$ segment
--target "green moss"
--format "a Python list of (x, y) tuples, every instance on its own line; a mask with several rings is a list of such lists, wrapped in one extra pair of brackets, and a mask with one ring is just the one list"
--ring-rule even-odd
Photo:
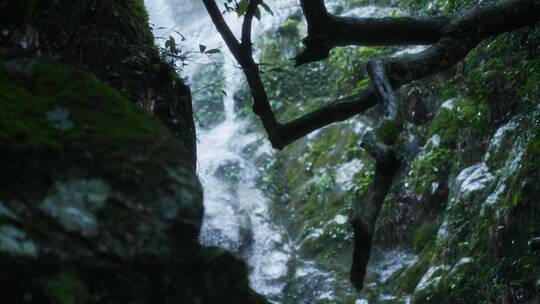
[(113, 10), (115, 10), (118, 17), (118, 23), (121, 27), (121, 29), (117, 29), (121, 33), (127, 36), (132, 43), (138, 43), (152, 45), (153, 43), (153, 36), (148, 30), (148, 16), (144, 2), (144, 0), (116, 0), (114, 3)]
[(433, 120), (427, 135), (430, 137), (436, 134), (440, 136), (440, 143), (442, 147), (454, 149), (459, 139), (466, 135), (472, 137), (481, 135), (489, 131), (489, 112), (487, 102), (467, 99), (463, 100), (453, 100), (448, 107), (441, 108)]
[(375, 133), (378, 139), (388, 145), (393, 145), (396, 141), (403, 128), (403, 123), (401, 120), (397, 121), (392, 121), (386, 120), (381, 123), (379, 127), (375, 129)]
[(404, 294), (411, 294), (415, 289), (417, 285), (420, 281), (422, 277), (429, 268), (429, 264), (426, 258), (422, 258), (422, 259), (410, 267), (406, 268), (399, 272), (394, 275), (390, 280), (396, 283), (397, 291)]
[(412, 188), (417, 194), (428, 195), (433, 191), (432, 186), (433, 184), (446, 179), (452, 164), (452, 149), (435, 148), (427, 152), (426, 155), (416, 159), (412, 163)]
[(174, 132), (175, 136), (181, 137), (191, 144), (190, 150), (195, 151), (191, 107), (186, 105), (190, 101), (189, 92), (176, 73), (175, 67), (162, 59), (158, 48), (155, 44), (143, 0), (115, 0), (109, 1), (87, 0), (48, 0), (44, 1), (24, 0), (22, 1), (4, 1), (0, 3), (0, 17), (6, 26), (27, 34), (29, 49), (56, 56), (63, 62), (90, 71), (99, 78), (117, 89), (131, 101), (149, 109), (154, 105), (160, 116)]
[(480, 159), (487, 143), (482, 139), (490, 133), (489, 112), (486, 102), (465, 99), (448, 101), (440, 109), (432, 121), (426, 134), (432, 140), (411, 164), (412, 174), (409, 178), (412, 188), (417, 194), (430, 196), (436, 188), (433, 186), (448, 182), (449, 177), (457, 173), (464, 165)]
[(354, 142), (354, 143), (347, 144), (345, 147), (345, 159), (350, 161), (351, 160), (356, 158), (361, 159), (363, 156), (363, 150), (358, 142)]
[(334, 91), (344, 95), (348, 95), (357, 93), (366, 88), (369, 84), (369, 78), (365, 70), (365, 66), (369, 60), (377, 56), (382, 56), (391, 52), (391, 48), (369, 47), (363, 47), (359, 48), (341, 48), (333, 49), (328, 60), (328, 66), (338, 75), (334, 76), (336, 80), (333, 86)]
[[(39, 31), (47, 31), (48, 29), (51, 15), (56, 15), (69, 16), (61, 20), (56, 20), (56, 23), (62, 23), (66, 22), (66, 31), (74, 30), (87, 21), (89, 10), (100, 10), (99, 5), (103, 5), (111, 10), (109, 15), (102, 15), (101, 17), (114, 22), (114, 31), (133, 43), (141, 43), (153, 45), (153, 39), (152, 35), (148, 30), (148, 15), (144, 4), (144, 0), (115, 0), (105, 4), (98, 4), (96, 0), (50, 0), (44, 1), (24, 0), (19, 4), (26, 13), (26, 22), (30, 24)], [(114, 18), (109, 17), (114, 15)]]
[[(304, 139), (280, 152), (271, 172), (271, 180), (274, 191), (271, 195), (275, 197), (277, 207), (282, 205), (284, 209), (273, 210), (287, 219), (289, 231), (293, 234), (301, 234), (303, 238), (308, 234), (320, 229), (322, 234), (308, 238), (303, 244), (300, 250), (302, 256), (322, 260), (336, 267), (342, 259), (347, 256), (347, 249), (351, 245), (352, 233), (348, 223), (330, 223), (337, 215), (348, 216), (352, 209), (353, 199), (349, 197), (336, 186), (336, 168), (346, 161), (350, 161), (351, 153), (346, 155), (338, 147), (358, 145), (358, 137), (348, 125), (327, 127), (311, 139)], [(355, 156), (367, 159), (364, 152), (360, 150), (354, 152)]]
[(300, 23), (300, 21), (295, 18), (288, 17), (279, 28), (278, 31), (280, 34), (285, 35), (291, 37), (297, 36), (299, 34), (298, 31), (298, 27)]
[(90, 298), (90, 294), (84, 280), (80, 279), (76, 271), (74, 270), (66, 270), (55, 275), (49, 278), (44, 282), (45, 289), (50, 297), (58, 304), (84, 304), (89, 303)]
[(441, 277), (439, 281), (435, 282), (425, 289), (415, 294), (413, 302), (416, 304), (441, 303), (483, 303), (485, 289), (483, 289), (485, 285), (478, 279), (479, 269), (476, 263), (473, 262), (458, 266), (449, 272), (445, 271), (433, 274), (434, 277), (439, 276)]
[[(24, 155), (38, 152), (45, 158), (49, 157), (51, 167), (57, 161), (72, 161), (81, 166), (88, 166), (118, 181), (118, 177), (129, 176), (133, 179), (142, 178), (137, 172), (146, 170), (145, 182), (152, 184), (162, 179), (165, 175), (156, 164), (176, 164), (190, 167), (186, 157), (181, 158), (188, 153), (182, 146), (174, 142), (170, 134), (159, 121), (125, 99), (118, 92), (91, 75), (47, 59), (38, 60), (21, 60), (0, 65), (0, 140), (3, 144), (2, 153), (7, 157), (17, 154), (22, 166), (28, 167), (33, 164), (23, 161)], [(5, 176), (2, 184), (9, 183), (15, 185), (17, 181), (11, 181)], [(152, 159), (143, 159), (141, 155), (152, 156)]]
[[(538, 256), (528, 252), (527, 241), (540, 233), (540, 227), (535, 219), (540, 215), (540, 210), (537, 203), (537, 194), (540, 189), (538, 181), (539, 176), (538, 151), (534, 148), (538, 133), (537, 124), (537, 109), (532, 112), (520, 114), (518, 132), (513, 138), (514, 145), (524, 145), (525, 153), (516, 172), (511, 175), (506, 182), (506, 187), (500, 195), (496, 205), (487, 206), (480, 217), (477, 216), (476, 202), (473, 197), (458, 207), (447, 209), (451, 238), (429, 250), (440, 256), (439, 251), (445, 252), (445, 260), (456, 262), (465, 256), (472, 257), (474, 261), (457, 266), (448, 274), (443, 276), (437, 284), (415, 296), (415, 303), (440, 303), (446, 301), (454, 303), (484, 303), (492, 299), (507, 298), (511, 302), (519, 302), (518, 294), (533, 285), (540, 276), (537, 266), (540, 261)], [(515, 155), (506, 154), (505, 158), (513, 162)], [(525, 301), (531, 300), (531, 294), (523, 294)]]
[[(342, 128), (339, 126), (332, 126), (323, 130), (311, 141), (312, 146), (308, 140), (304, 140), (296, 145), (292, 145), (283, 150), (279, 155), (279, 160), (283, 162), (282, 167), (285, 173), (281, 172), (275, 172), (283, 177), (288, 188), (299, 197), (301, 193), (305, 193), (306, 189), (304, 187), (305, 183), (313, 177), (315, 172), (327, 168), (332, 168), (348, 157), (343, 152), (339, 147), (358, 144), (358, 135), (348, 128)], [(323, 192), (328, 192), (329, 188), (321, 185), (329, 183), (323, 180), (334, 179), (334, 176), (329, 176), (327, 171), (327, 174), (319, 174), (319, 183), (322, 187), (317, 186), (318, 192), (314, 196)], [(358, 154), (365, 158), (363, 151), (357, 151)]]
[(471, 5), (478, 3), (478, 0), (417, 0), (413, 1), (407, 1), (405, 6), (415, 11), (420, 11), (424, 13), (427, 13), (435, 11), (441, 11), (448, 14), (459, 10)]
[(433, 222), (429, 222), (423, 224), (414, 231), (412, 237), (412, 247), (415, 251), (419, 253), (425, 248), (434, 242), (438, 231), (438, 226)]

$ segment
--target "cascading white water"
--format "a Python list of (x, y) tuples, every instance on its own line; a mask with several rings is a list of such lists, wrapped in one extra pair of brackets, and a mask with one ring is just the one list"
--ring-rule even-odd
[[(238, 85), (237, 77), (230, 77), (225, 83), (225, 90), (226, 96), (224, 97), (225, 121), (212, 129), (199, 131), (198, 153), (199, 165), (198, 173), (205, 190), (205, 217), (203, 227), (203, 242), (207, 245), (216, 245), (224, 247), (245, 257), (251, 269), (251, 282), (254, 289), (268, 296), (278, 297), (284, 285), (282, 278), (286, 275), (289, 253), (282, 240), (283, 232), (272, 224), (269, 218), (268, 201), (256, 187), (255, 182), (258, 173), (252, 159), (242, 155), (245, 148), (252, 144), (258, 139), (256, 135), (243, 133), (246, 128), (246, 123), (236, 118), (234, 110), (234, 92)], [(231, 166), (239, 168), (239, 175), (232, 182), (219, 173), (222, 166)], [(271, 152), (267, 144), (263, 144), (255, 153), (255, 158), (258, 154)], [(224, 74), (229, 76), (234, 67), (230, 64), (224, 64)]]
[[(285, 284), (290, 251), (284, 239), (284, 231), (271, 223), (268, 207), (268, 201), (256, 186), (257, 170), (254, 159), (265, 153), (273, 153), (269, 145), (265, 140), (250, 158), (243, 155), (245, 149), (259, 139), (254, 133), (246, 133), (247, 122), (237, 118), (234, 109), (234, 92), (240, 86), (241, 74), (235, 65), (230, 54), (221, 39), (209, 17), (205, 15), (199, 1), (187, 1), (182, 8), (173, 9), (175, 0), (146, 0), (147, 6), (156, 35), (162, 37), (174, 36), (180, 42), (180, 36), (173, 31), (178, 30), (191, 41), (190, 47), (196, 51), (198, 43), (203, 44), (211, 48), (220, 48), (224, 56), (223, 75), (214, 75), (225, 78), (223, 105), (226, 120), (209, 130), (197, 130), (198, 174), (204, 189), (205, 215), (202, 234), (202, 242), (206, 245), (214, 245), (226, 248), (244, 257), (249, 264), (251, 287), (274, 301), (279, 301)], [(197, 69), (199, 65), (207, 63), (212, 59), (201, 57), (195, 62), (189, 62), (183, 73), (191, 76)], [(242, 22), (233, 14), (227, 14), (226, 18), (233, 31), (238, 32)], [(264, 22), (255, 22), (253, 32), (263, 32), (262, 24), (270, 26), (273, 22), (266, 16)], [(232, 167), (239, 169), (238, 174), (232, 181), (224, 173)]]

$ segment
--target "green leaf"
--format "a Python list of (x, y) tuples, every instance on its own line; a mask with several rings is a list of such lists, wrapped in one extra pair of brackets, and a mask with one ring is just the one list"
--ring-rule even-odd
[(225, 96), (227, 96), (227, 93), (223, 90), (221, 90), (221, 93)]
[(184, 35), (183, 35), (178, 31), (173, 29), (173, 31), (181, 37), (181, 41), (185, 41), (186, 39)]
[(241, 0), (238, 5), (237, 10), (236, 10), (239, 17), (245, 15), (246, 12), (248, 7), (249, 1), (250, 0)]
[(261, 13), (259, 8), (257, 7), (254, 12), (254, 15), (259, 21), (261, 17)]
[(204, 53), (207, 48), (207, 46), (200, 44), (199, 43), (199, 48), (201, 53)]
[(265, 3), (263, 2), (261, 2), (261, 6), (271, 15), (274, 16), (274, 14), (270, 7)]
[(213, 54), (220, 53), (220, 50), (218, 49), (210, 49), (205, 52), (207, 54)]
[(286, 70), (280, 67), (274, 67), (276, 68), (272, 68), (267, 71), (270, 72), (282, 73), (286, 72)]
[(168, 47), (171, 52), (175, 53), (177, 49), (176, 48), (176, 42), (174, 38), (175, 37), (170, 36), (168, 40), (165, 42), (165, 46), (167, 49)]

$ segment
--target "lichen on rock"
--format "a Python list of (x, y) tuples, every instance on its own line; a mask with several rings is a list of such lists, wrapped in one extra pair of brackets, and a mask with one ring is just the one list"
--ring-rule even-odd
[(2, 38), (13, 47), (14, 52), (0, 53), (0, 266), (0, 296), (2, 303), (81, 304), (102, 303), (239, 303), (246, 300), (250, 303), (267, 303), (249, 288), (245, 263), (229, 253), (213, 248), (202, 248), (199, 244), (199, 233), (203, 215), (202, 190), (195, 173), (195, 141), (189, 91), (171, 65), (163, 60), (154, 44), (143, 2), (122, 0), (28, 1), (0, 2), (0, 29), (11, 29)]
[(108, 185), (99, 179), (92, 179), (88, 180), (71, 180), (65, 183), (56, 181), (51, 193), (40, 203), (40, 209), (48, 215), (56, 220), (68, 231), (76, 231), (86, 236), (98, 234), (98, 223), (94, 213), (104, 205), (110, 193), (110, 189)]

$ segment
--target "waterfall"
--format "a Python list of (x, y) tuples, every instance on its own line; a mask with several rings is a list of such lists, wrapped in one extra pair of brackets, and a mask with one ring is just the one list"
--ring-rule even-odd
[[(256, 182), (258, 173), (255, 160), (262, 155), (274, 153), (266, 140), (260, 140), (261, 135), (246, 132), (247, 122), (236, 116), (233, 96), (240, 84), (242, 73), (236, 66), (235, 62), (199, 1), (188, 1), (180, 8), (174, 9), (174, 0), (147, 0), (146, 2), (156, 37), (167, 37), (172, 36), (180, 42), (181, 37), (175, 31), (180, 31), (190, 42), (188, 51), (196, 52), (199, 43), (211, 48), (219, 48), (223, 56), (223, 75), (215, 75), (216, 78), (223, 77), (225, 81), (223, 92), (224, 121), (208, 130), (202, 129), (197, 130), (198, 168), (197, 172), (204, 189), (205, 214), (201, 236), (203, 244), (223, 247), (243, 257), (249, 266), (251, 287), (273, 301), (280, 302), (287, 272), (287, 266), (291, 252), (286, 242), (285, 231), (271, 222), (268, 208), (269, 201), (257, 187)], [(192, 75), (199, 66), (211, 63), (212, 59), (204, 56), (199, 56), (192, 62), (188, 62), (188, 66), (183, 68), (183, 75)], [(227, 14), (226, 18), (233, 32), (239, 33), (242, 21), (234, 14)], [(267, 13), (262, 22), (254, 21), (254, 33), (264, 31), (263, 25), (270, 26), (273, 22)], [(250, 157), (245, 156), (245, 149), (257, 142), (262, 142)]]
[[(257, 188), (255, 182), (258, 174), (253, 158), (246, 158), (242, 152), (259, 138), (255, 134), (244, 134), (247, 122), (238, 119), (235, 114), (233, 94), (238, 85), (238, 77), (230, 77), (225, 81), (224, 96), (225, 121), (210, 130), (199, 130), (198, 135), (198, 153), (199, 165), (198, 174), (204, 188), (205, 216), (203, 226), (203, 241), (205, 245), (215, 245), (224, 247), (244, 257), (248, 262), (252, 287), (259, 292), (272, 297), (279, 297), (284, 284), (282, 279), (286, 273), (289, 254), (282, 237), (283, 233), (279, 227), (274, 227), (270, 221), (268, 207), (269, 202)], [(272, 149), (264, 142), (254, 154), (267, 153)], [(224, 74), (229, 76), (234, 67), (229, 62), (224, 64)], [(226, 173), (235, 172), (236, 176), (226, 178)]]
[[(182, 6), (174, 5), (178, 0), (145, 0), (156, 37), (173, 37), (180, 42), (181, 36), (175, 31), (180, 31), (188, 40), (181, 45), (183, 52), (194, 54), (182, 69), (182, 76), (192, 76), (204, 66), (217, 63), (216, 57), (199, 54), (199, 43), (209, 48), (219, 48), (221, 52), (219, 64), (224, 63), (219, 73), (210, 75), (212, 79), (224, 79), (221, 89), (223, 90), (222, 102), (224, 119), (210, 127), (197, 129), (198, 174), (204, 189), (205, 216), (201, 233), (201, 241), (204, 245), (223, 247), (241, 256), (248, 263), (251, 287), (274, 303), (329, 303), (340, 302), (344, 296), (357, 298), (347, 278), (316, 261), (304, 259), (297, 254), (304, 240), (290, 240), (286, 231), (272, 220), (269, 208), (271, 202), (257, 186), (256, 181), (261, 173), (257, 169), (257, 158), (274, 157), (274, 153), (264, 135), (257, 132), (249, 132), (250, 123), (236, 113), (234, 95), (240, 86), (243, 75), (199, 0), (182, 0)], [(261, 22), (253, 21), (253, 37), (273, 29), (300, 7), (285, 0), (277, 0), (270, 3), (275, 16), (264, 13)], [(379, 274), (384, 280), (405, 264), (414, 260), (397, 249), (385, 255), (375, 254), (368, 269), (370, 273)], [(388, 16), (396, 12), (394, 8), (367, 6), (354, 10), (351, 14), (366, 17)], [(238, 38), (242, 19), (231, 13), (225, 15), (227, 22)], [(362, 133), (366, 126), (358, 121), (353, 123), (356, 133)], [(318, 237), (322, 230), (317, 229), (307, 237)], [(340, 223), (346, 222), (346, 217), (341, 215), (334, 220)], [(359, 299), (354, 303), (364, 303), (364, 299)], [(330, 0), (329, 4), (332, 11), (334, 2)], [(163, 44), (165, 40), (158, 38), (157, 42)]]

